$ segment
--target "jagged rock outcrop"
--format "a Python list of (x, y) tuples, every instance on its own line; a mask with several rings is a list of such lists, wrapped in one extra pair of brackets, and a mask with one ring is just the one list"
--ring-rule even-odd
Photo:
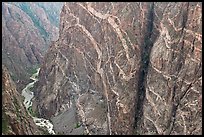
[[(45, 11), (45, 8), (41, 8), (38, 3), (28, 2), (30, 3), (20, 2), (3, 2), (2, 5), (2, 62), (8, 69), (11, 74), (12, 78), (17, 85), (18, 91), (21, 91), (24, 85), (29, 81), (29, 77), (34, 69), (39, 66), (40, 63), (42, 63), (42, 59), (45, 53), (51, 42), (49, 41), (55, 41), (58, 37), (58, 28), (48, 17), (48, 13), (51, 9), (47, 8), (48, 11)], [(62, 3), (60, 4), (55, 4), (59, 6), (55, 8), (51, 12), (59, 12), (60, 10)]]
[(201, 12), (202, 8), (201, 3), (152, 3), (142, 3), (138, 2), (130, 3), (96, 3), (65, 3), (60, 16), (59, 40), (52, 45), (46, 55), (40, 72), (39, 81), (35, 86), (35, 91), (34, 109), (38, 111), (40, 116), (52, 119), (56, 133), (65, 134), (202, 134), (201, 118), (202, 120), (201, 105), (202, 96), (201, 89), (202, 72), (201, 53), (202, 35), (201, 30), (202, 14)]
[(42, 134), (37, 127), (33, 121), (32, 117), (29, 115), (25, 108), (23, 104), (23, 99), (21, 95), (17, 92), (15, 84), (12, 80), (8, 71), (6, 67), (4, 66), (2, 66), (2, 134), (7, 135), (38, 135)]

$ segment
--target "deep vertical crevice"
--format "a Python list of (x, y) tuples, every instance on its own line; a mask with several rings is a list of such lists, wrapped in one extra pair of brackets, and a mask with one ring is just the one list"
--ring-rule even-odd
[(143, 116), (143, 105), (146, 93), (145, 84), (148, 70), (150, 58), (150, 55), (153, 44), (152, 37), (153, 31), (154, 13), (154, 3), (151, 3), (149, 9), (147, 17), (147, 25), (146, 29), (147, 29), (146, 33), (144, 36), (144, 40), (142, 45), (141, 46), (141, 58), (139, 72), (139, 78), (137, 88), (137, 95), (135, 101), (136, 106), (135, 107), (135, 115), (134, 130), (137, 134), (139, 132), (140, 122), (141, 124), (141, 119)]

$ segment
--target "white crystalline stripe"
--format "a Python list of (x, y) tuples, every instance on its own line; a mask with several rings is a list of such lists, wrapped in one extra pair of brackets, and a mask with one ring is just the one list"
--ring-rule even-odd
[(111, 128), (111, 121), (110, 112), (109, 101), (107, 89), (105, 81), (104, 72), (103, 74), (103, 69), (99, 69), (101, 70), (97, 72), (100, 74), (100, 75), (102, 79), (102, 81), (104, 88), (104, 94), (106, 98), (107, 102), (106, 100), (107, 104), (107, 110), (108, 108), (107, 116), (108, 122), (107, 120), (109, 129), (110, 133), (110, 136), (112, 134), (111, 131), (112, 133)]
[(187, 131), (185, 119), (184, 115), (179, 115), (182, 117), (184, 129), (183, 128), (184, 132), (183, 130), (185, 136), (186, 134), (187, 136), (186, 131)]
[(115, 59), (114, 62), (114, 64), (118, 67), (119, 71), (119, 77), (121, 73), (122, 75), (122, 79), (127, 80), (125, 81), (129, 81), (132, 77), (134, 74), (134, 72), (129, 74), (130, 75), (126, 75), (125, 73), (120, 67), (117, 63)]
[[(116, 104), (118, 110), (119, 112), (119, 107), (121, 107), (121, 105), (119, 97), (120, 97), (118, 93), (119, 92), (117, 92), (113, 89), (110, 90), (116, 95), (116, 101), (117, 99)], [(109, 79), (107, 75), (107, 74), (106, 72), (107, 81), (108, 85), (111, 85)], [(111, 63), (110, 62), (110, 64), (111, 64)], [(122, 103), (122, 105), (123, 105), (123, 104)]]
[[(38, 76), (40, 69), (40, 68), (36, 70), (38, 71), (29, 78), (35, 81), (30, 83), (22, 90), (22, 94), (21, 95), (25, 97), (24, 103), (23, 103), (27, 110), (30, 106), (32, 106), (32, 102), (31, 101), (34, 96), (33, 92), (32, 92), (29, 90), (32, 86), (33, 88), (34, 83), (38, 81), (38, 79), (36, 77)], [(55, 134), (54, 130), (53, 129), (53, 125), (49, 122), (51, 121), (41, 118), (39, 118), (31, 116), (32, 117), (34, 121), (37, 126), (46, 127), (49, 133), (51, 134)], [(37, 121), (40, 121), (38, 124)], [(45, 123), (43, 122), (46, 121)], [(30, 113), (29, 114), (30, 116)]]
[(173, 27), (175, 31), (181, 31), (182, 30), (181, 26), (180, 28), (176, 28), (174, 22), (172, 20), (168, 18), (167, 21), (169, 21), (169, 22)]
[[(161, 36), (164, 36), (164, 37), (162, 37), (165, 42), (165, 45), (167, 48), (170, 49), (169, 43), (168, 44), (169, 40), (171, 40), (171, 37), (169, 36), (168, 30), (166, 28), (163, 23), (160, 23), (160, 26), (161, 26), (161, 31), (160, 31)], [(166, 37), (165, 37), (166, 36)], [(167, 39), (166, 39), (167, 38)]]
[(200, 91), (196, 90), (195, 87), (192, 86), (191, 88), (195, 93), (200, 94)]
[[(200, 61), (201, 60), (192, 58), (190, 54), (188, 54), (184, 53), (188, 56), (185, 57), (187, 57), (192, 61), (198, 63), (200, 63)], [(171, 48), (166, 45), (165, 45), (167, 49), (168, 50), (169, 50), (176, 53), (180, 53), (180, 51), (176, 50), (175, 50)], [(201, 49), (201, 51), (202, 51), (202, 50)]]
[[(118, 35), (121, 41), (126, 53), (126, 56), (128, 60), (128, 62), (131, 62), (129, 58), (128, 47), (126, 43), (126, 40), (123, 38), (122, 33), (119, 28), (117, 24), (115, 22), (111, 17), (113, 15), (106, 14), (102, 14), (99, 12), (97, 12), (94, 8), (93, 9), (89, 3), (88, 2), (87, 9), (82, 5), (80, 4), (78, 4), (86, 10), (88, 9), (89, 13), (90, 12), (97, 17), (103, 19), (108, 19), (109, 24), (111, 24), (111, 25), (116, 31), (116, 32)], [(97, 50), (98, 55), (100, 55), (100, 59), (102, 54), (98, 47), (97, 46), (96, 42), (93, 41), (95, 41), (91, 34), (85, 29), (85, 27), (79, 24), (77, 24), (77, 26), (81, 26), (81, 27), (89, 37), (93, 43), (95, 43), (94, 45), (96, 50)], [(131, 76), (135, 73), (132, 73), (128, 76), (127, 77), (121, 68), (120, 70), (123, 75), (123, 78), (128, 81), (128, 80), (133, 77)], [(100, 61), (97, 65), (97, 70), (101, 71), (100, 70)], [(118, 19), (119, 23), (120, 22), (119, 18), (115, 16), (114, 17)], [(129, 37), (128, 40), (130, 41)], [(119, 65), (118, 67), (120, 68)]]
[[(122, 30), (121, 30), (124, 34), (125, 32), (125, 36), (126, 35), (129, 42), (130, 43), (132, 48), (133, 48), (133, 44), (130, 39), (126, 31)], [(134, 46), (139, 50), (139, 46), (137, 45)]]
[(117, 102), (116, 100), (116, 105), (119, 112), (119, 108), (121, 107), (124, 114), (125, 113), (126, 115), (127, 112), (125, 107), (124, 104), (121, 103), (119, 97), (120, 97), (118, 93), (113, 89), (111, 90), (115, 95), (116, 93), (117, 99), (116, 97)]
[[(112, 74), (114, 74), (114, 72), (111, 61), (109, 64), (111, 72), (112, 72)], [(113, 81), (115, 84), (116, 82), (116, 80), (115, 76), (116, 75), (112, 75)], [(110, 62), (110, 57), (109, 60)]]
[(104, 20), (108, 18), (110, 15), (111, 14), (101, 14), (101, 13), (96, 11), (95, 9), (91, 7), (91, 3), (88, 3), (87, 6), (88, 11), (90, 12), (97, 17), (101, 19), (105, 19)]
[(191, 34), (191, 35), (195, 36), (196, 39), (198, 39), (198, 41), (202, 41), (202, 35), (191, 30), (184, 28), (184, 32), (185, 30), (186, 32)]
[(119, 23), (120, 22), (119, 18), (115, 16), (108, 14), (101, 14), (101, 13), (96, 11), (95, 9), (91, 7), (90, 3), (87, 4), (87, 9), (85, 10), (87, 10), (93, 14), (95, 16), (101, 19), (105, 19), (103, 20), (107, 19), (109, 23), (115, 30), (115, 31), (118, 35), (122, 43), (122, 45), (125, 50), (127, 59), (129, 60), (129, 56), (128, 47), (126, 43), (126, 40), (123, 38), (122, 33), (118, 26), (115, 22), (113, 18), (113, 17), (118, 19)]
[[(117, 100), (116, 103), (118, 110), (119, 112), (119, 107), (121, 107), (123, 111), (123, 113), (127, 113), (126, 108), (125, 110), (124, 104), (120, 103), (120, 101), (119, 97), (120, 97), (118, 93), (113, 89), (111, 90), (115, 95), (116, 93), (117, 98), (115, 99)], [(120, 69), (119, 75), (120, 75), (121, 72), (125, 78), (126, 78), (125, 74), (120, 68), (118, 64), (116, 63), (118, 68)], [(113, 69), (111, 64), (110, 62), (110, 67), (113, 73)], [(113, 79), (115, 82), (115, 78), (113, 75)], [(109, 81), (108, 80), (108, 82), (109, 82)], [(109, 84), (110, 86), (110, 83)]]
[[(175, 52), (180, 53), (180, 52), (171, 48), (170, 48), (169, 44), (173, 43), (175, 43), (171, 41), (171, 38), (168, 31), (164, 25), (163, 24), (162, 22), (161, 25), (162, 30), (160, 31), (163, 41), (164, 39), (165, 45), (168, 51), (169, 50)], [(192, 58), (190, 54), (186, 54), (188, 58), (189, 58), (193, 61), (197, 63), (201, 62), (199, 61), (201, 60)], [(203, 51), (197, 48), (194, 48), (197, 50), (201, 51)]]
[(145, 118), (146, 118), (153, 123), (158, 133), (161, 135), (163, 131), (162, 130), (162, 129), (158, 127), (158, 125), (154, 122), (156, 121), (154, 121), (146, 115), (145, 114)]
[[(85, 58), (87, 57), (85, 55), (84, 58), (87, 62), (88, 64), (89, 62), (89, 67), (96, 72), (97, 72), (97, 71), (91, 63), (89, 59)], [(85, 54), (88, 56), (86, 53)]]
[[(145, 16), (144, 12), (145, 14), (144, 9), (142, 6), (142, 3), (140, 1), (139, 6), (140, 9), (141, 13), (140, 11), (140, 16), (142, 16), (141, 19), (142, 24), (141, 22), (141, 28), (145, 27), (144, 26), (143, 21), (144, 23)], [(141, 14), (142, 14), (142, 15), (141, 15)]]
[[(81, 3), (76, 3), (79, 5), (91, 15), (92, 15), (92, 13), (84, 7)], [(94, 16), (91, 17), (95, 17), (93, 18), (97, 20), (96, 21), (100, 24), (99, 20)]]
[(68, 76), (67, 78), (66, 74), (59, 64), (56, 62), (57, 67), (61, 70), (63, 76), (68, 79)]
[(148, 102), (149, 102), (153, 109), (154, 113), (159, 115), (160, 117), (161, 115), (159, 111), (158, 109), (157, 111), (157, 107), (153, 100), (149, 94), (149, 90), (147, 88), (146, 93), (146, 98)]
[(155, 13), (154, 11), (155, 15), (160, 22), (161, 20), (158, 15), (156, 11), (155, 9)]
[(115, 30), (115, 31), (118, 35), (122, 43), (122, 45), (125, 50), (126, 54), (126, 56), (129, 62), (129, 56), (128, 47), (126, 41), (123, 37), (122, 33), (118, 26), (113, 19), (114, 18), (109, 17), (108, 20), (109, 24), (111, 24), (111, 25)]
[(147, 85), (148, 85), (149, 91), (153, 93), (153, 94), (157, 96), (156, 101), (158, 101), (158, 99), (162, 100), (161, 96), (157, 93), (155, 92), (154, 91), (153, 87), (149, 86), (149, 82)]
[[(152, 65), (151, 61), (150, 61), (152, 69), (153, 69), (165, 77), (165, 78), (170, 79), (172, 78), (170, 77), (176, 77), (179, 81), (183, 81), (183, 79), (175, 75), (164, 74), (164, 73), (165, 72), (161, 71), (154, 66)], [(192, 83), (190, 82), (184, 81), (184, 83), (188, 84), (188, 85)]]
[(60, 50), (58, 50), (60, 54), (60, 56), (61, 54), (63, 58), (68, 62), (69, 62), (69, 61), (65, 55), (63, 54), (62, 54)]
[[(102, 54), (101, 50), (99, 48), (97, 43), (91, 34), (83, 25), (79, 24), (79, 20), (77, 23), (77, 24), (74, 25), (82, 29), (83, 31), (86, 35), (91, 41), (95, 50), (96, 50), (98, 56), (98, 60), (99, 60), (97, 64), (97, 71), (100, 71), (101, 62)], [(79, 19), (79, 18), (73, 15), (76, 19), (77, 18), (78, 21)]]
[[(191, 45), (192, 48), (193, 44), (193, 43), (188, 40), (184, 40), (185, 43), (189, 45)], [(194, 47), (194, 49), (202, 52), (202, 49), (200, 49), (196, 47)]]
[[(87, 3), (87, 7), (89, 12), (90, 12), (97, 17), (101, 19), (108, 19), (108, 21), (115, 30), (122, 42), (122, 46), (124, 47), (128, 61), (129, 63), (128, 45), (127, 47), (126, 41), (125, 41), (119, 28), (118, 27), (118, 26), (112, 18), (108, 18), (111, 16), (108, 14), (102, 14), (96, 11), (95, 10), (95, 9), (91, 7), (90, 3)], [(108, 102), (109, 102), (108, 95), (105, 82), (105, 78), (103, 73), (103, 69), (100, 68), (101, 64), (101, 57), (102, 53), (99, 49), (98, 47), (97, 49), (97, 44), (94, 44), (95, 48), (98, 54), (98, 59), (100, 60), (97, 64), (97, 70), (100, 75), (101, 75), (103, 86), (104, 84), (104, 93), (106, 97), (107, 101), (108, 113), (107, 112), (108, 124), (110, 133), (111, 135), (111, 127), (110, 129), (111, 125), (110, 114), (110, 110)], [(85, 28), (85, 27), (79, 24), (75, 24), (78, 26), (80, 26), (89, 37), (93, 43), (95, 42), (95, 41), (92, 36)], [(88, 10), (83, 6), (84, 5), (78, 4), (82, 7), (86, 10)], [(124, 74), (123, 76), (125, 76)]]
[[(173, 27), (176, 32), (179, 31), (183, 30), (182, 29), (182, 27), (178, 28), (177, 29), (173, 21), (175, 17), (178, 17), (176, 16), (180, 13), (178, 11), (177, 14), (173, 17), (170, 19), (169, 17), (167, 20)], [(202, 38), (202, 35), (191, 30), (189, 30), (185, 28), (184, 27), (184, 31), (186, 31), (186, 32), (191, 34), (196, 37), (196, 40), (197, 38), (200, 42)], [(200, 19), (202, 16), (199, 16)], [(195, 11), (194, 13), (196, 13)], [(201, 13), (201, 15), (202, 15), (202, 14)]]
[[(91, 41), (93, 44), (94, 48), (95, 48), (98, 55), (98, 59), (101, 60), (102, 54), (102, 53), (97, 44), (97, 43), (91, 34), (84, 26), (80, 24), (77, 24), (75, 25), (81, 28), (82, 28), (83, 32), (85, 32), (85, 33)], [(99, 67), (100, 67), (100, 66), (99, 65)]]
[[(71, 12), (68, 14), (76, 19), (76, 24), (79, 24), (79, 18), (72, 13)], [(66, 22), (68, 22), (67, 19)]]

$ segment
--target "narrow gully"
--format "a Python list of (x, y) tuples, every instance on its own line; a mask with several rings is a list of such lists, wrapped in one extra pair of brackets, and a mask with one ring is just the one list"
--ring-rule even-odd
[(150, 57), (151, 50), (153, 46), (152, 36), (154, 17), (154, 4), (153, 1), (150, 5), (148, 13), (147, 24), (147, 32), (145, 36), (144, 37), (144, 41), (141, 47), (141, 56), (139, 72), (139, 79), (137, 87), (137, 93), (135, 101), (136, 106), (135, 107), (135, 118), (134, 127), (134, 131), (138, 133), (139, 132), (139, 128), (137, 127), (140, 127), (141, 119), (143, 115), (143, 105), (146, 94), (146, 91), (145, 86), (148, 69), (149, 65)]

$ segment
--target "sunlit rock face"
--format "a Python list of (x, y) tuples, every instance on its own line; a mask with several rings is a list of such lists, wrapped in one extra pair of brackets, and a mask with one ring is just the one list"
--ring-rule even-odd
[(201, 102), (202, 98), (201, 89), (201, 67), (201, 41), (202, 37), (201, 28), (201, 3), (118, 3), (105, 2), (97, 3), (65, 3), (62, 10), (60, 18), (59, 40), (53, 43), (45, 56), (40, 73), (39, 81), (36, 85), (34, 109), (38, 111), (40, 116), (52, 119), (56, 133), (63, 134), (201, 134)]
[[(17, 86), (18, 91), (21, 91), (23, 87), (27, 83), (32, 72), (35, 67), (42, 63), (42, 59), (45, 52), (49, 46), (51, 42), (57, 40), (58, 36), (58, 27), (49, 19), (48, 12), (52, 9), (49, 9), (49, 5), (43, 8), (42, 4), (29, 2), (30, 3), (20, 2), (3, 2), (2, 5), (2, 62), (8, 69), (11, 74), (12, 79), (13, 79)], [(58, 7), (51, 10), (56, 12), (61, 10), (60, 6)], [(58, 12), (58, 16), (60, 15)]]
[(11, 78), (9, 73), (6, 67), (4, 66), (2, 66), (2, 135), (38, 135), (42, 134), (41, 131), (39, 131), (32, 118), (28, 113), (25, 108), (23, 104), (23, 99), (21, 95), (17, 92), (15, 84)]

